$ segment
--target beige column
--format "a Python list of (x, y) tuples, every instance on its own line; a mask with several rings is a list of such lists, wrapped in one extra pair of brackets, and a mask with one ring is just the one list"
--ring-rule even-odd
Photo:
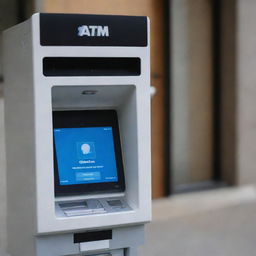
[(237, 114), (236, 118), (237, 128), (237, 150), (236, 154), (237, 166), (237, 178), (238, 184), (252, 183), (256, 183), (256, 34), (255, 30), (256, 26), (256, 0), (238, 0), (237, 3), (237, 78)]
[(213, 100), (212, 47), (212, 8), (210, 0), (197, 0), (193, 1), (187, 0), (173, 0), (171, 8), (171, 29), (172, 33), (171, 38), (171, 108), (171, 124), (172, 128), (171, 149), (172, 154), (171, 159), (171, 171), (173, 175), (173, 182), (175, 186), (208, 181), (212, 179), (213, 118), (212, 114)]

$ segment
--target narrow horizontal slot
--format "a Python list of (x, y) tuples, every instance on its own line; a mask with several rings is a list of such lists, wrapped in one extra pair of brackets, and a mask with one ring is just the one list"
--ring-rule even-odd
[(139, 76), (141, 72), (141, 63), (140, 58), (111, 58), (89, 57), (45, 57), (43, 60), (43, 74), (46, 76)]
[(79, 243), (88, 242), (104, 240), (111, 240), (112, 238), (112, 230), (106, 230), (102, 231), (96, 231), (92, 232), (76, 233), (74, 235), (74, 243)]

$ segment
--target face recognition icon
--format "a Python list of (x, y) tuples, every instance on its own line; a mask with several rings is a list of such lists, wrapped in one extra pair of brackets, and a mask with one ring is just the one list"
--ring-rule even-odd
[(91, 150), (91, 148), (89, 144), (85, 143), (81, 145), (82, 154), (85, 155), (89, 154)]
[(95, 147), (94, 142), (77, 142), (77, 154), (79, 159), (95, 159), (96, 157)]

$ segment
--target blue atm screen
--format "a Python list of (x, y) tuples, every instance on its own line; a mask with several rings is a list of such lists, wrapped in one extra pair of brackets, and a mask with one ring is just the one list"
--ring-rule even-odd
[(57, 160), (60, 185), (65, 185), (86, 184), (93, 183), (114, 182), (118, 181), (115, 153), (113, 136), (112, 127), (88, 127), (84, 128), (54, 128), (54, 136)]

